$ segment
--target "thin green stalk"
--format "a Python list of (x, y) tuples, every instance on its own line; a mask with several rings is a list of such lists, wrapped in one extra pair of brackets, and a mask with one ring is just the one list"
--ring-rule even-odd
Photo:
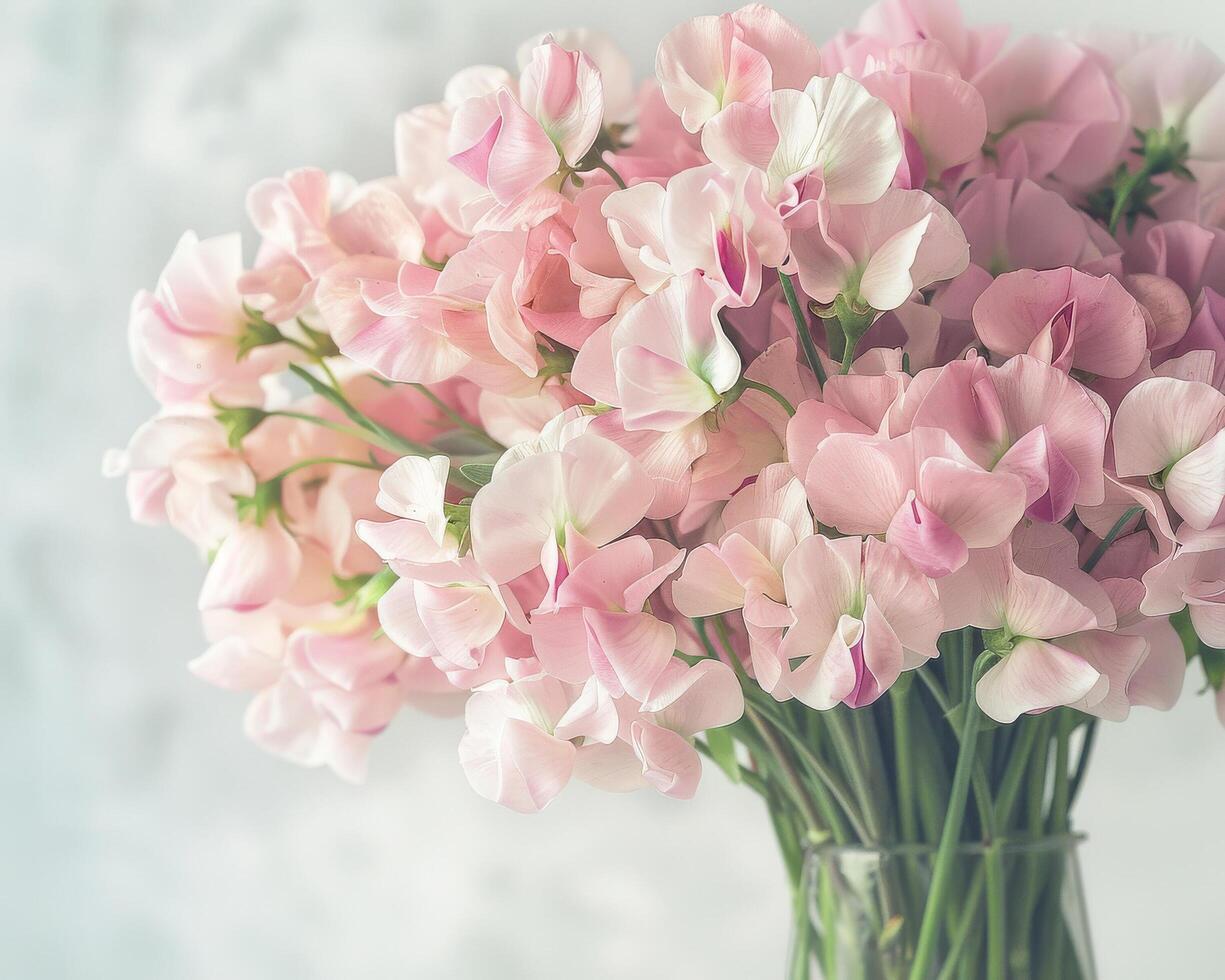
[(856, 739), (840, 705), (824, 713), (836, 750), (846, 772), (863, 817), (866, 834), (865, 843), (880, 844), (884, 842), (883, 829), (872, 792), (865, 775), (863, 761), (860, 757)]
[(758, 713), (752, 706), (746, 703), (745, 708), (745, 715), (757, 730), (771, 752), (787, 780), (787, 788), (807, 822), (809, 831), (817, 831), (823, 826), (821, 821), (803, 783), (782, 746)]
[(621, 190), (626, 189), (627, 185), (623, 178), (610, 164), (605, 161), (601, 155), (595, 165), (597, 168), (602, 170), (609, 175)]
[(1115, 540), (1130, 521), (1145, 511), (1142, 506), (1137, 505), (1127, 509), (1115, 522), (1087, 559), (1083, 567), (1084, 572), (1091, 572), (1095, 567)]
[(850, 792), (837, 774), (787, 726), (781, 724), (778, 729), (793, 745), (802, 762), (814, 773), (837, 803), (861, 840), (867, 840), (868, 836), (863, 820), (852, 801)]
[(273, 410), (266, 412), (268, 416), (294, 419), (307, 422), (342, 434), (366, 442), (379, 448), (389, 449), (382, 441), (372, 438), (372, 433), (367, 429), (350, 426), (314, 415), (288, 410)]
[(784, 409), (790, 417), (796, 414), (795, 408), (787, 398), (770, 386), (747, 378), (742, 377), (739, 383), (745, 388), (760, 392), (770, 397)]
[(881, 828), (887, 839), (891, 836), (891, 817), (894, 812), (892, 797), (886, 776), (886, 771), (879, 733), (875, 720), (880, 712), (874, 706), (851, 710), (852, 724), (865, 766), (865, 781), (881, 816)]
[(1005, 901), (1005, 872), (1001, 842), (993, 839), (987, 847), (983, 858), (987, 888), (987, 918), (988, 922), (987, 943), (988, 950), (987, 965), (987, 980), (1006, 980), (1007, 923)]
[(918, 841), (918, 824), (914, 785), (913, 729), (911, 718), (911, 682), (895, 683), (890, 692), (893, 709), (894, 750), (897, 773), (897, 792), (899, 808), (900, 838), (905, 843)]
[(1071, 782), (1068, 805), (1069, 809), (1074, 805), (1084, 781), (1096, 739), (1098, 724), (1098, 718), (1090, 718), (1086, 724), (1084, 737), (1078, 757), (1076, 769)]
[[(909, 975), (911, 980), (923, 980), (929, 973), (936, 951), (937, 937), (954, 870), (954, 859), (962, 828), (974, 765), (980, 713), (976, 704), (970, 703), (965, 712), (959, 741), (960, 745), (943, 828), (933, 867), (933, 874), (914, 959)], [(992, 658), (991, 654), (984, 653), (976, 660), (974, 674), (975, 680)]]
[(444, 401), (426, 385), (414, 382), (411, 386), (421, 393), (452, 422), (458, 427), (463, 429), (482, 441), (492, 449), (498, 452), (504, 452), (507, 447), (495, 439), (482, 429), (469, 421)]
[(938, 975), (937, 980), (952, 980), (953, 973), (964, 960), (963, 953), (970, 935), (972, 926), (977, 918), (985, 882), (985, 868), (979, 865), (975, 870), (970, 887), (962, 906), (961, 914), (954, 931), (944, 965)]
[(1053, 834), (1066, 833), (1069, 825), (1068, 812), (1070, 796), (1069, 747), (1070, 733), (1076, 722), (1076, 716), (1065, 708), (1055, 722), (1056, 730), (1053, 789), (1048, 819), (1049, 830)]
[(279, 481), (302, 469), (318, 465), (338, 465), (375, 470), (381, 472), (385, 469), (381, 464), (367, 460), (357, 460), (339, 457), (313, 457), (295, 462), (278, 473), (267, 482)]
[(777, 272), (784, 296), (793, 318), (796, 327), (798, 339), (807, 360), (817, 380), (819, 387), (823, 388), (826, 381), (826, 373), (812, 338), (810, 324), (797, 298), (793, 284), (789, 276), (785, 275), (779, 268)]
[(1030, 755), (1041, 725), (1041, 719), (1033, 718), (1024, 718), (1019, 723), (1021, 730), (1013, 744), (1011, 757), (998, 791), (995, 797), (995, 821), (998, 828), (1007, 828), (1010, 824), (1011, 814), (1019, 793), (1022, 781), (1030, 760)]

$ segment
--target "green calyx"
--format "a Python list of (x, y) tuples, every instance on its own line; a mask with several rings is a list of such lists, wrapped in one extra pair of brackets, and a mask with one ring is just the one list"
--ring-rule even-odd
[(844, 290), (837, 295), (832, 303), (824, 306), (814, 302), (809, 305), (812, 312), (825, 321), (827, 341), (830, 355), (841, 362), (841, 374), (849, 373), (857, 344), (878, 316), (878, 311), (865, 302), (859, 294), (860, 272), (856, 272), (848, 281)]
[(239, 521), (254, 523), (259, 526), (263, 526), (269, 514), (275, 513), (279, 515), (282, 513), (282, 479), (278, 477), (258, 484), (253, 494), (249, 496), (234, 495)]
[(215, 417), (225, 430), (228, 445), (231, 449), (238, 450), (244, 438), (260, 425), (268, 416), (267, 412), (259, 408), (251, 406), (242, 406), (226, 407), (214, 401), (214, 405), (217, 410)]
[(333, 575), (333, 581), (342, 594), (335, 604), (339, 607), (352, 604), (354, 613), (360, 613), (374, 607), (382, 597), (399, 578), (390, 568), (385, 567), (375, 574), (366, 574), (345, 578)]
[(984, 630), (982, 634), (986, 651), (1001, 657), (1005, 656), (1012, 651), (1019, 637), (1016, 636), (1005, 626), (997, 629)]
[(560, 344), (552, 347), (540, 343), (537, 348), (544, 364), (536, 377), (543, 382), (554, 377), (561, 377), (569, 374), (573, 369), (576, 352)]
[(244, 303), (243, 308), (247, 320), (237, 342), (236, 360), (243, 361), (254, 349), (284, 343), (293, 346), (316, 360), (339, 355), (339, 349), (329, 334), (311, 327), (300, 317), (295, 321), (305, 340), (299, 340), (288, 336), (276, 325), (267, 320), (262, 312)]
[(1151, 202), (1163, 188), (1153, 178), (1169, 174), (1179, 179), (1193, 181), (1195, 177), (1187, 167), (1190, 148), (1179, 127), (1174, 126), (1164, 129), (1134, 130), (1138, 143), (1130, 152), (1140, 158), (1138, 166), (1132, 167), (1125, 162), (1119, 165), (1108, 184), (1089, 195), (1087, 205), (1090, 213), (1105, 223), (1113, 235), (1123, 222), (1130, 232), (1140, 216), (1157, 217)]

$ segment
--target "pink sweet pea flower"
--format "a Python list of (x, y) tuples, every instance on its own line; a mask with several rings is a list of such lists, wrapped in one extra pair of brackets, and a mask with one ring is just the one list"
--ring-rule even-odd
[(980, 296), (973, 309), (975, 330), (990, 350), (1005, 357), (1026, 352), (1064, 371), (1074, 369), (1111, 378), (1127, 378), (1139, 368), (1146, 352), (1147, 334), (1144, 310), (1114, 276), (1093, 277), (1069, 268), (1042, 272), (1023, 270), (999, 276)]
[(1225, 142), (1222, 138), (1218, 121), (1225, 106), (1225, 63), (1196, 38), (1157, 37), (1143, 39), (1134, 52), (1117, 66), (1115, 78), (1131, 105), (1132, 125), (1140, 129), (1176, 130), (1189, 146), (1188, 168), (1201, 180), (1219, 183), (1222, 176), (1220, 164), (1225, 163)]
[(1081, 268), (1102, 262), (1104, 253), (1119, 253), (1119, 248), (1109, 235), (1057, 193), (1029, 180), (986, 174), (973, 180), (958, 193), (951, 208), (967, 239), (973, 264), (993, 275), (1019, 269), (1050, 269), (1066, 266)]
[(303, 566), (302, 551), (296, 539), (274, 514), (268, 516), (262, 525), (247, 523), (240, 524), (226, 536), (212, 561), (199, 597), (199, 608), (203, 611), (222, 608), (240, 610), (256, 608), (286, 594), (294, 584)]
[(519, 99), (553, 141), (562, 159), (572, 167), (576, 167), (597, 139), (604, 117), (604, 98), (600, 71), (588, 54), (578, 50), (568, 50), (548, 36), (533, 49), (520, 77)]
[(944, 428), (968, 457), (983, 468), (1016, 474), (1027, 484), (1027, 515), (1046, 522), (1063, 521), (1074, 504), (1097, 504), (1103, 499), (1103, 463), (1108, 410), (1078, 383), (1056, 369), (1028, 355), (1018, 355), (999, 368), (990, 367), (972, 352), (965, 360), (952, 362), (939, 370), (913, 416), (913, 425)]
[(1087, 187), (1102, 178), (1117, 161), (1128, 134), (1128, 113), (1126, 101), (1097, 56), (1071, 41), (1055, 37), (1029, 36), (1014, 43), (971, 79), (986, 103), (989, 130), (997, 136), (998, 153), (1007, 154), (1013, 145), (1025, 151), (1029, 178), (1040, 179), (1049, 176), (1075, 187)]
[(792, 625), (783, 578), (784, 562), (800, 542), (813, 535), (814, 529), (801, 482), (793, 476), (787, 464), (768, 465), (754, 482), (732, 497), (722, 512), (722, 524), (726, 529), (716, 543), (707, 543), (689, 553), (682, 576), (672, 585), (672, 602), (684, 616), (706, 617), (742, 608), (748, 633), (755, 680), (766, 691), (774, 694), (785, 672), (776, 652), (785, 627)]
[(1218, 390), (1225, 390), (1225, 296), (1209, 288), (1205, 288), (1195, 309), (1187, 330), (1174, 346), (1163, 352), (1170, 357), (1177, 357), (1193, 352), (1201, 352), (1198, 356), (1208, 355), (1211, 359), (1212, 367), (1211, 372), (1204, 380)]
[(247, 195), (247, 213), (266, 243), (295, 261), (312, 280), (351, 255), (374, 254), (414, 261), (419, 259), (425, 242), (421, 225), (402, 198), (389, 186), (375, 182), (355, 187), (351, 178), (333, 177), (318, 169), (306, 168), (287, 172), (282, 178), (266, 178), (252, 186)]
[(596, 547), (616, 539), (639, 522), (651, 504), (654, 495), (650, 479), (640, 464), (613, 442), (586, 433), (575, 438), (559, 450), (543, 452), (521, 460), (498, 472), (492, 482), (479, 490), (472, 503), (471, 526), (473, 553), (482, 570), (501, 584), (542, 565), (552, 574), (564, 557), (567, 537), (575, 531)]
[(450, 163), (476, 183), (487, 188), (498, 204), (507, 207), (519, 203), (544, 182), (555, 175), (562, 159), (558, 149), (538, 122), (516, 99), (511, 91), (505, 87), (488, 95), (467, 99), (454, 114), (449, 141)]
[(537, 49), (548, 41), (568, 52), (580, 52), (590, 60), (598, 71), (603, 91), (604, 117), (609, 124), (628, 125), (633, 123), (637, 114), (634, 68), (628, 57), (612, 38), (598, 31), (585, 28), (569, 28), (536, 35), (522, 43), (517, 50), (518, 67), (522, 72), (537, 55)]
[(969, 625), (998, 632), (988, 637), (988, 649), (997, 651), (1003, 658), (982, 676), (976, 690), (977, 702), (986, 715), (1002, 723), (1014, 722), (1021, 714), (1069, 704), (1089, 709), (1104, 699), (1110, 686), (1107, 676), (1092, 663), (1089, 649), (1077, 642), (1064, 645), (1058, 638), (1113, 625), (1113, 611), (1109, 623), (1101, 624), (1095, 610), (1056, 582), (1018, 568), (1009, 543), (996, 548), (974, 552), (963, 569), (939, 581), (940, 601), (946, 617), (945, 626), (951, 629)]
[(689, 667), (677, 658), (669, 662), (642, 711), (629, 724), (628, 739), (642, 767), (643, 779), (661, 794), (678, 799), (689, 799), (694, 795), (701, 775), (701, 762), (693, 743), (694, 736), (703, 731), (732, 724), (743, 715), (744, 703), (741, 686), (731, 668), (722, 662), (707, 659)]
[(1006, 27), (966, 28), (961, 10), (955, 0), (880, 0), (864, 11), (856, 28), (857, 36), (867, 36), (895, 46), (917, 41), (932, 40), (940, 42), (947, 48), (963, 77), (970, 78), (994, 58), (1003, 46), (1008, 33)]
[[(364, 777), (370, 744), (405, 704), (408, 694), (403, 675), (404, 655), (386, 640), (373, 637), (377, 625), (368, 613), (349, 619), (337, 619), (335, 609), (271, 606), (251, 613), (209, 613), (205, 628), (213, 642), (207, 651), (188, 666), (197, 677), (227, 689), (256, 691), (247, 711), (244, 725), (247, 735), (264, 749), (303, 766), (328, 765), (345, 780), (359, 783)], [(295, 621), (315, 613), (320, 617), (313, 625), (295, 626)]]
[(469, 356), (447, 336), (443, 323), (443, 309), (468, 309), (474, 305), (437, 293), (438, 272), (427, 267), (378, 256), (359, 256), (334, 265), (320, 280), (317, 296), (319, 308), (334, 340), (345, 356), (391, 380), (431, 384), (452, 377), (470, 361)]
[(751, 4), (729, 14), (691, 18), (668, 33), (659, 46), (655, 69), (667, 104), (679, 117), (688, 132), (697, 132), (709, 120), (731, 103), (766, 103), (773, 88), (802, 88), (820, 69), (820, 57), (816, 47), (799, 28), (773, 10), (760, 4)]
[(795, 621), (780, 644), (779, 654), (785, 664), (803, 658), (803, 663), (789, 671), (785, 683), (796, 698), (813, 709), (826, 710), (842, 702), (855, 708), (873, 703), (892, 685), (903, 669), (911, 669), (937, 655), (936, 641), (943, 629), (944, 618), (934, 586), (895, 547), (872, 538), (846, 537), (833, 540), (815, 535), (802, 541), (784, 562), (784, 584)]
[(1174, 280), (1186, 293), (1189, 300), (1195, 302), (1204, 288), (1210, 288), (1219, 293), (1225, 293), (1225, 230), (1202, 226), (1192, 221), (1174, 220), (1150, 226), (1141, 235), (1140, 228), (1128, 244), (1126, 257), (1128, 271), (1153, 273)]
[(713, 165), (680, 172), (667, 185), (662, 214), (664, 244), (672, 272), (677, 276), (700, 270), (709, 284), (717, 286), (732, 306), (750, 306), (757, 300), (761, 285), (763, 266), (778, 267), (786, 256), (789, 241), (775, 210), (766, 202), (761, 174), (747, 170), (735, 175), (726, 174)]
[(1216, 526), (1205, 531), (1180, 531), (1180, 542), (1171, 559), (1156, 565), (1144, 575), (1145, 596), (1139, 607), (1147, 616), (1166, 616), (1188, 607), (1192, 625), (1202, 641), (1210, 647), (1225, 648), (1225, 529)]
[(578, 355), (572, 378), (574, 385), (594, 398), (621, 407), (624, 427), (628, 430), (650, 429), (663, 432), (679, 430), (703, 417), (740, 378), (741, 360), (719, 322), (720, 297), (701, 275), (692, 271), (630, 307), (605, 326)]
[(966, 240), (953, 216), (929, 194), (919, 190), (890, 190), (872, 205), (832, 205), (822, 212), (819, 226), (792, 234), (792, 253), (804, 292), (820, 303), (829, 304), (841, 293), (853, 301), (860, 300), (878, 312), (898, 308), (918, 290), (960, 274), (968, 266), (969, 256)]
[(428, 243), (428, 254), (439, 261), (453, 251), (452, 242), (460, 247), (482, 213), (479, 207), (473, 210), (474, 203), (489, 192), (451, 164), (448, 158), (448, 143), (455, 111), (468, 99), (488, 95), (515, 83), (504, 69), (488, 66), (472, 66), (457, 73), (446, 84), (443, 102), (416, 107), (397, 116), (395, 127), (396, 172), (406, 195), (422, 215), (422, 224), (434, 230)]
[(212, 396), (230, 402), (262, 403), (259, 377), (284, 365), (285, 352), (259, 348), (244, 360), (237, 359), (238, 343), (249, 322), (236, 284), (242, 271), (241, 241), (237, 233), (199, 241), (193, 232), (184, 233), (160, 277), (153, 293), (141, 291), (133, 300), (129, 322), (129, 342), (135, 368), (159, 402), (166, 405), (180, 405)]
[(126, 475), (129, 506), (133, 521), (150, 524), (168, 523), (204, 552), (214, 549), (237, 524), (235, 496), (249, 496), (255, 492), (256, 478), (248, 462), (228, 445), (224, 428), (201, 409), (183, 414), (161, 414), (143, 424), (133, 433), (126, 450), (109, 452), (104, 462), (104, 475), (110, 477)]
[(557, 173), (562, 163), (575, 168), (594, 143), (603, 122), (604, 102), (599, 70), (585, 53), (566, 50), (549, 38), (534, 48), (520, 79), (517, 95), (506, 85), (491, 93), (471, 97), (458, 106), (452, 121), (449, 140), (450, 162), (476, 183), (487, 188), (499, 206), (514, 207)]
[(634, 536), (607, 545), (574, 563), (553, 597), (531, 615), (532, 643), (543, 667), (550, 675), (571, 683), (582, 683), (593, 675), (612, 697), (627, 695), (640, 702), (645, 701), (676, 648), (676, 630), (647, 611), (649, 597), (679, 566), (685, 554), (666, 542)]
[(905, 160), (909, 187), (923, 187), (928, 179), (937, 180), (950, 168), (978, 157), (987, 134), (986, 107), (977, 89), (961, 77), (946, 47), (935, 41), (920, 41), (893, 48), (883, 59), (871, 58), (860, 78), (866, 89), (892, 107), (905, 136)]
[(763, 266), (781, 266), (787, 251), (787, 236), (776, 211), (764, 198), (764, 175), (746, 168), (730, 174), (713, 165), (684, 170), (671, 178), (666, 187), (647, 181), (605, 196), (601, 210), (606, 222), (605, 235), (611, 240), (623, 273), (604, 258), (603, 264), (615, 274), (598, 280), (585, 273), (583, 281), (594, 286), (607, 283), (618, 291), (609, 293), (609, 301), (621, 303), (629, 284), (622, 277), (626, 272), (640, 291), (648, 294), (659, 290), (674, 277), (697, 271), (734, 307), (753, 305), (761, 288)]
[(891, 440), (847, 433), (831, 435), (820, 444), (805, 474), (805, 484), (817, 520), (846, 534), (883, 534), (921, 571), (932, 578), (949, 574), (964, 565), (971, 548), (993, 547), (1007, 540), (1026, 508), (1026, 487), (1021, 478), (1003, 471), (991, 472), (976, 465), (942, 429), (918, 427)]
[(558, 733), (566, 733), (566, 715), (577, 702), (573, 689), (555, 678), (540, 674), (511, 681), (495, 681), (473, 692), (465, 709), (466, 730), (459, 747), (460, 762), (471, 786), (479, 795), (519, 812), (530, 813), (543, 809), (571, 779), (577, 752), (574, 742)]
[(1194, 528), (1200, 531), (1220, 522), (1225, 494), (1225, 395), (1203, 382), (1158, 377), (1142, 381), (1123, 399), (1114, 422), (1113, 437), (1116, 471), (1120, 477), (1148, 477), (1155, 487), (1163, 489), (1173, 508)]
[(810, 224), (812, 218), (799, 219), (799, 207), (809, 214), (817, 197), (839, 204), (867, 204), (879, 199), (892, 182), (902, 150), (896, 121), (888, 105), (871, 95), (862, 85), (843, 73), (830, 78), (813, 77), (802, 91), (788, 88), (775, 91), (764, 104), (734, 104), (710, 121), (703, 131), (702, 146), (709, 158), (728, 172), (748, 165), (767, 175), (767, 198), (795, 223)]
[(380, 475), (375, 502), (379, 508), (398, 519), (389, 522), (357, 521), (355, 532), (384, 560), (420, 564), (429, 564), (457, 557), (458, 539), (449, 528), (444, 508), (450, 466), (447, 456), (436, 455), (429, 458), (410, 456), (401, 458)]

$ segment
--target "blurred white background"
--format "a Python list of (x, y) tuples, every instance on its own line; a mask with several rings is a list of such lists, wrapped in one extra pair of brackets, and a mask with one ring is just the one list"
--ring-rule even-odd
[[(0, 976), (8, 978), (315, 980), (326, 978), (754, 978), (780, 975), (789, 927), (785, 887), (768, 824), (754, 798), (710, 771), (695, 802), (605, 796), (574, 785), (541, 817), (517, 817), (471, 794), (454, 757), (460, 723), (403, 714), (375, 750), (369, 785), (352, 789), (324, 771), (301, 771), (261, 753), (241, 736), (242, 700), (193, 681), (183, 666), (202, 647), (194, 601), (202, 571), (189, 547), (170, 532), (129, 527), (121, 486), (97, 476), (103, 448), (120, 445), (154, 407), (129, 368), (124, 331), (130, 293), (152, 282), (184, 227), (208, 236), (244, 226), (243, 192), (255, 179), (306, 163), (371, 177), (392, 171), (391, 126), (397, 110), (437, 99), (450, 72), (474, 62), (512, 63), (517, 42), (540, 29), (585, 24), (616, 36), (645, 73), (661, 35), (687, 15), (731, 8), (678, 1), (445, 0), (6, 0), (0, 42), (0, 308), (3, 312), (0, 389), (5, 508), (0, 589)], [(1142, 714), (1104, 731), (1077, 822), (1093, 836), (1083, 856), (1102, 978), (1220, 977), (1225, 739), (1207, 699), (1194, 698), (1197, 676), (1172, 716)], [(1225, 7), (1200, 0), (971, 3), (972, 20), (1012, 20), (1019, 30), (1077, 29), (1095, 24), (1188, 31), (1225, 50)], [(857, 18), (856, 2), (777, 2), (820, 41)]]

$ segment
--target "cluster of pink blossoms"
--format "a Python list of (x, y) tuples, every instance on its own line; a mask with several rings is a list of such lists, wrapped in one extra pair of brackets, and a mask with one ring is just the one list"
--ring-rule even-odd
[(816, 709), (867, 705), (936, 655), (940, 634), (973, 625), (998, 659), (976, 687), (980, 708), (999, 723), (1065, 704), (1110, 720), (1176, 701), (1195, 644), (1213, 688), (1225, 687), (1225, 333), (1225, 64), (1196, 43), (1133, 37), (1021, 37), (966, 26), (949, 0), (883, 0), (823, 48), (764, 5), (688, 21), (662, 39), (654, 77), (636, 86), (624, 55), (599, 34), (563, 30), (525, 43), (516, 72), (478, 65), (454, 76), (440, 102), (407, 111), (395, 123), (397, 174), (366, 183), (308, 168), (258, 182), (246, 198), (260, 245), (248, 267), (237, 235), (181, 239), (154, 290), (135, 297), (129, 329), (136, 367), (162, 407), (106, 465), (125, 477), (135, 520), (173, 525), (210, 557), (199, 603), (210, 645), (191, 669), (210, 683), (254, 693), (245, 724), (252, 739), (284, 757), (360, 779), (370, 742), (406, 704), (467, 712), (459, 757), (476, 791), (522, 812), (542, 808), (574, 777), (603, 787), (692, 796), (702, 770), (694, 735), (739, 719), (745, 683)]

